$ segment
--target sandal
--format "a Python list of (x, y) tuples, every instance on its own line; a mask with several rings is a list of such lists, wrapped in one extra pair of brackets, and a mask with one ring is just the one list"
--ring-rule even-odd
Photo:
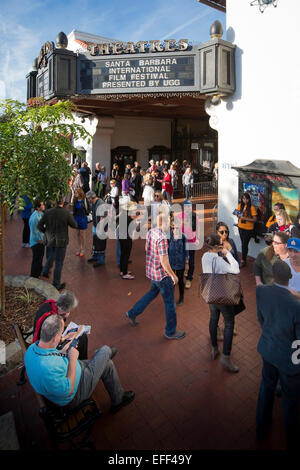
[(84, 256), (84, 251), (80, 252), (79, 256), (82, 257)]
[(128, 273), (128, 274), (122, 276), (122, 279), (129, 280), (131, 280), (135, 279), (135, 276), (132, 275)]
[(76, 252), (75, 255), (78, 256), (80, 255), (80, 252)]

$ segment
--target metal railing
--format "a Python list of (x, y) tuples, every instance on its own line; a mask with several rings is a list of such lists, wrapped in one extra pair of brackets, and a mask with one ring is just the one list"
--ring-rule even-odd
[(217, 197), (217, 189), (216, 185), (214, 181), (203, 181), (205, 182), (194, 183), (192, 190), (192, 194), (193, 198), (205, 198), (209, 197), (213, 198)]
[[(194, 183), (192, 190), (192, 197), (197, 199), (206, 198), (212, 199), (217, 198), (217, 186), (214, 181), (204, 181), (200, 182)], [(179, 180), (176, 189), (175, 187), (174, 193), (175, 197), (179, 198), (181, 197), (185, 197), (184, 189), (182, 184)]]

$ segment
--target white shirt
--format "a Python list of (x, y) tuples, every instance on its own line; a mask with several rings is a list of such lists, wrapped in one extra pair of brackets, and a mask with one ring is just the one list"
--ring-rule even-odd
[(291, 270), (292, 276), (292, 277), (289, 281), (288, 288), (293, 290), (297, 292), (300, 292), (300, 272), (297, 273), (293, 268), (292, 266), (289, 258), (285, 259), (287, 260), (284, 260), (289, 266)]
[(118, 196), (119, 192), (118, 187), (116, 186), (112, 187), (111, 188), (110, 194), (113, 199), (114, 201), (117, 196)]
[(143, 197), (145, 206), (146, 205), (150, 205), (153, 201), (154, 203), (154, 191), (153, 187), (147, 184), (146, 184), (144, 188), (142, 197)]
[(203, 273), (212, 273), (214, 268), (214, 272), (218, 274), (224, 274), (229, 273), (234, 274), (238, 274), (240, 271), (238, 263), (229, 251), (226, 256), (228, 263), (222, 257), (215, 253), (211, 252), (206, 252), (202, 258), (202, 267)]

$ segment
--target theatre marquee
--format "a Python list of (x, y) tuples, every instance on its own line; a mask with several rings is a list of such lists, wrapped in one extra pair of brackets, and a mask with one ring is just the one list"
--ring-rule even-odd
[(85, 95), (116, 94), (121, 93), (198, 92), (208, 95), (224, 96), (233, 93), (235, 89), (235, 67), (234, 62), (235, 46), (231, 43), (222, 39), (222, 25), (217, 21), (211, 26), (211, 40), (203, 44), (197, 45), (191, 45), (187, 39), (181, 39), (177, 42), (173, 39), (167, 39), (161, 42), (156, 40), (121, 43), (85, 44), (85, 50), (74, 52), (67, 49), (68, 39), (64, 33), (59, 33), (56, 39), (56, 48), (53, 42), (48, 42), (42, 46), (39, 56), (34, 62), (33, 70), (27, 75), (27, 98), (42, 97), (46, 100), (57, 98)]

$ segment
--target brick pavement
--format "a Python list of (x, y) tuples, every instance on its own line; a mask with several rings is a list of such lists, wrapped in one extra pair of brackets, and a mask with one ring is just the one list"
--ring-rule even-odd
[[(98, 450), (133, 450), (154, 449), (158, 450), (235, 449), (285, 449), (285, 443), (282, 416), (281, 399), (275, 398), (274, 422), (270, 438), (258, 447), (255, 438), (255, 411), (261, 372), (261, 359), (256, 350), (260, 329), (256, 316), (255, 301), (255, 284), (252, 272), (252, 262), (243, 270), (241, 275), (247, 309), (235, 318), (238, 334), (233, 339), (232, 357), (240, 367), (239, 374), (231, 374), (222, 370), (220, 360), (211, 361), (208, 327), (209, 315), (207, 306), (198, 295), (197, 275), (201, 270), (201, 251), (196, 253), (196, 268), (192, 288), (186, 292), (183, 306), (178, 308), (178, 327), (187, 331), (187, 337), (180, 341), (169, 341), (164, 338), (164, 309), (162, 300), (159, 296), (141, 316), (139, 327), (131, 327), (125, 317), (125, 313), (150, 285), (145, 276), (144, 241), (135, 241), (133, 245), (131, 269), (136, 276), (134, 281), (121, 280), (115, 258), (116, 241), (108, 240), (106, 266), (96, 269), (86, 263), (89, 253), (83, 258), (76, 257), (76, 233), (70, 228), (70, 241), (64, 265), (62, 280), (67, 282), (67, 288), (75, 292), (80, 304), (72, 314), (72, 321), (93, 325), (89, 341), (89, 354), (104, 343), (118, 347), (118, 353), (114, 360), (123, 386), (136, 392), (136, 398), (133, 403), (115, 415), (107, 413), (111, 402), (101, 382), (95, 390), (103, 412), (93, 430), (92, 439)], [(11, 409), (14, 413), (21, 449), (49, 449), (50, 445), (42, 423), (38, 415), (38, 405), (29, 384), (17, 388), (16, 383), (19, 371), (15, 370), (0, 380), (0, 415)], [(31, 249), (21, 248), (22, 219), (16, 214), (6, 222), (5, 230), (6, 274), (29, 274), (31, 259)], [(206, 205), (205, 220), (205, 232), (210, 232), (213, 202)], [(87, 234), (87, 249), (91, 247), (91, 233)]]

